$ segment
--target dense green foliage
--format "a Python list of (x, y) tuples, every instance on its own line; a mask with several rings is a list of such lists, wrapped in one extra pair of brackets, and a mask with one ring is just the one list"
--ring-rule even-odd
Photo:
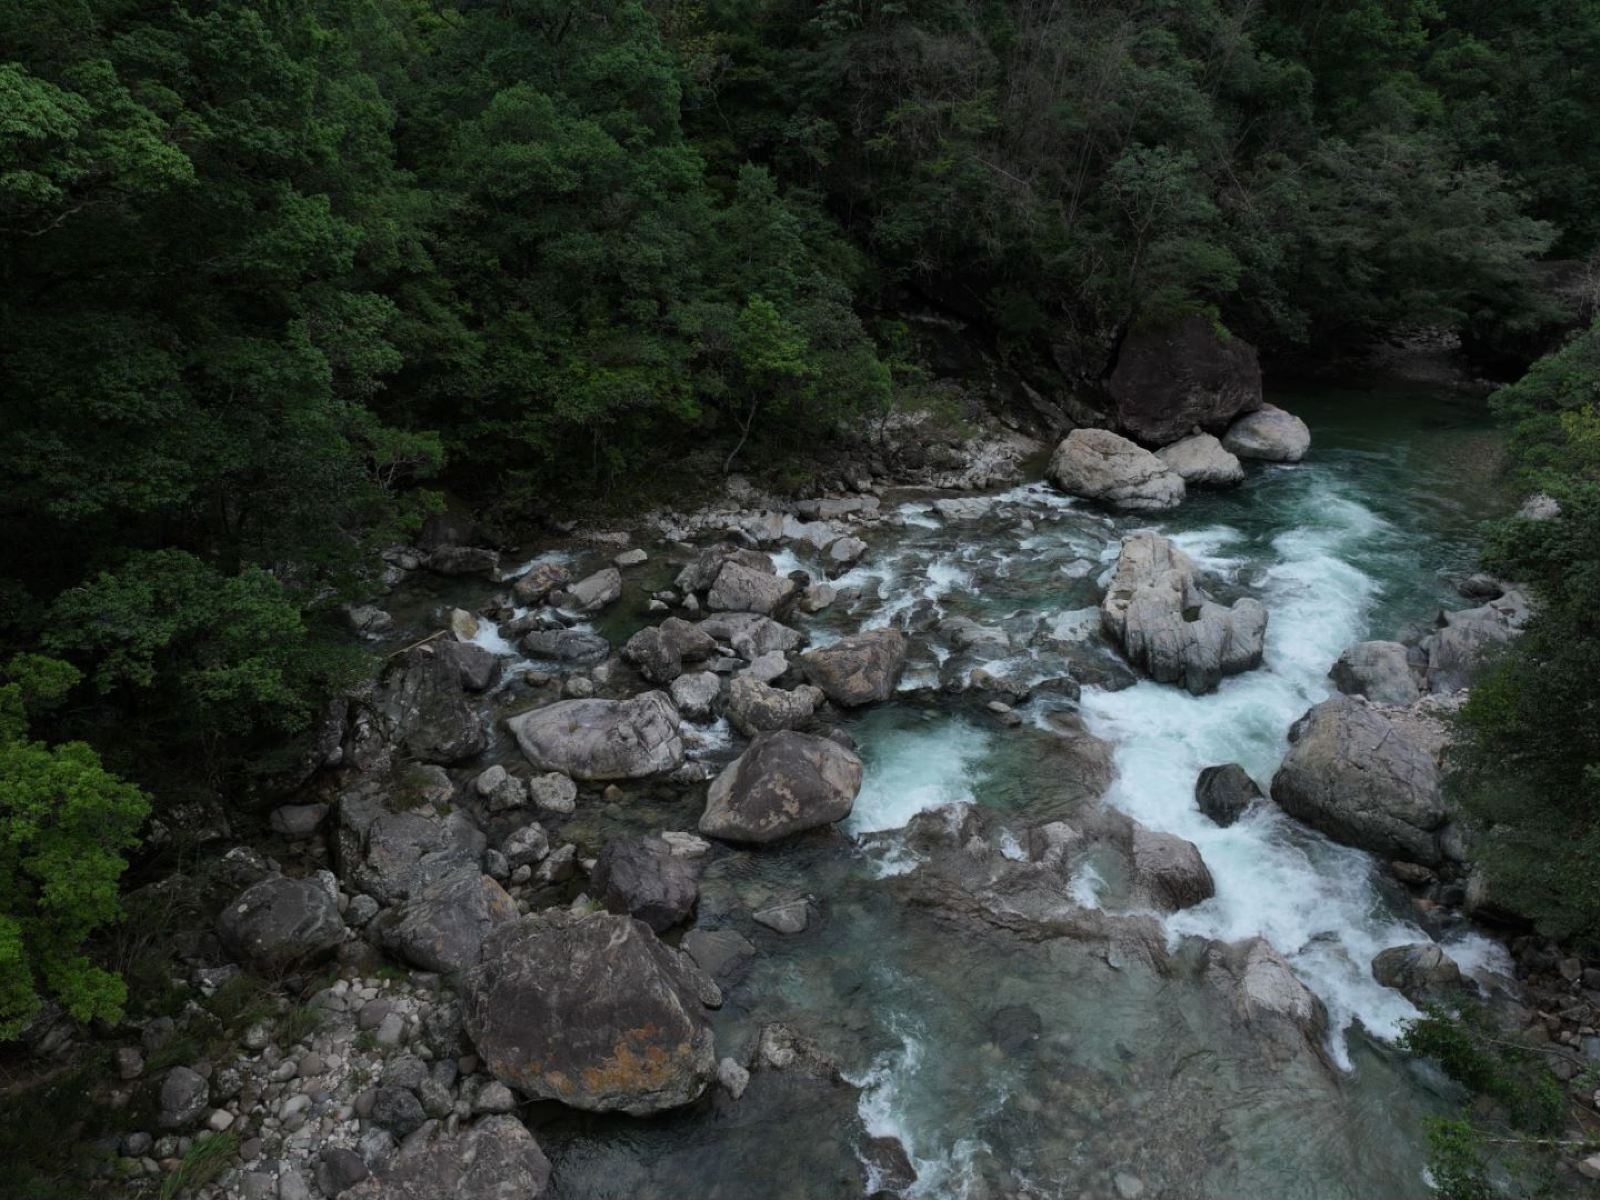
[(918, 397), (930, 374), (908, 317), (942, 312), (1046, 395), (1094, 387), (1129, 328), (1198, 312), (1270, 349), (1316, 354), (1397, 325), (1448, 324), (1484, 342), (1544, 328), (1553, 310), (1534, 280), (1540, 255), (1586, 256), (1597, 240), (1600, 4), (1421, 0), (1096, 0), (455, 0), (268, 0), (264, 3), (12, 0), (0, 21), (0, 652), (57, 655), (83, 675), (69, 702), (7, 734), (7, 756), (29, 810), (105, 815), (101, 852), (84, 914), (48, 935), (64, 946), (101, 918), (138, 805), (76, 739), (140, 784), (245, 797), (243, 762), (306, 726), (350, 664), (333, 646), (339, 605), (364, 596), (377, 548), (407, 535), (449, 486), (506, 510), (576, 505), (603, 490), (660, 489), (750, 463), (798, 476), (854, 431)]
[(1523, 483), (1557, 501), (1560, 514), (1549, 520), (1512, 519), (1497, 529), (1487, 552), (1491, 569), (1532, 585), (1541, 607), (1518, 642), (1474, 688), (1464, 714), (1470, 738), (1459, 782), (1465, 804), (1485, 830), (1484, 865), (1497, 896), (1513, 909), (1533, 917), (1547, 933), (1600, 945), (1600, 691), (1600, 607), (1594, 601), (1600, 587), (1600, 331), (1599, 324), (1535, 365), (1520, 382), (1497, 393), (1495, 404), (1512, 426), (1512, 452)]

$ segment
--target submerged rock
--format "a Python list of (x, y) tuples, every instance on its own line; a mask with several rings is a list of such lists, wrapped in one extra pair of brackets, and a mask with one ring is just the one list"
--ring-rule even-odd
[(905, 637), (898, 629), (886, 628), (855, 635), (801, 655), (801, 664), (808, 681), (822, 690), (831, 701), (844, 707), (854, 707), (886, 700), (892, 696), (904, 666), (907, 650)]
[(666, 694), (653, 690), (626, 701), (587, 699), (562, 701), (507, 719), (507, 724), (530, 763), (541, 771), (556, 771), (578, 780), (609, 780), (639, 778), (675, 770), (684, 762), (684, 747), (678, 731), (679, 715)]
[(1287, 463), (1299, 462), (1310, 448), (1310, 431), (1301, 419), (1271, 404), (1263, 404), (1259, 410), (1242, 417), (1229, 427), (1221, 441), (1225, 449), (1240, 458)]
[(1211, 434), (1201, 433), (1162, 447), (1155, 453), (1167, 467), (1182, 478), (1187, 486), (1208, 487), (1230, 487), (1241, 483), (1246, 475), (1238, 458), (1224, 448), (1219, 440)]
[(1150, 532), (1125, 538), (1101, 608), (1102, 627), (1123, 649), (1130, 661), (1158, 682), (1179, 683), (1195, 695), (1215, 690), (1222, 677), (1260, 666), (1268, 613), (1254, 598), (1242, 598), (1227, 609), (1214, 601), (1200, 588), (1195, 564), (1168, 539)]
[(831, 740), (788, 731), (761, 735), (712, 782), (699, 826), (701, 834), (737, 842), (764, 843), (838, 821), (849, 815), (862, 780), (863, 765), (856, 755)]
[(483, 961), (466, 974), (464, 1016), (468, 1035), (493, 1077), (525, 1094), (591, 1111), (620, 1111), (639, 1117), (683, 1105), (699, 1097), (717, 1074), (714, 1039), (701, 1007), (708, 981), (676, 951), (660, 942), (644, 922), (608, 913), (555, 909), (528, 916), (494, 930), (484, 947)]
[(1435, 759), (1394, 724), (1360, 699), (1341, 695), (1314, 706), (1290, 729), (1290, 749), (1272, 782), (1272, 797), (1286, 812), (1338, 841), (1385, 856), (1437, 867), (1442, 860), (1440, 833), (1449, 816), (1441, 796)]
[(1075, 429), (1058, 446), (1049, 463), (1048, 476), (1066, 493), (1136, 511), (1152, 511), (1176, 507), (1185, 497), (1184, 481), (1154, 454), (1109, 431), (1096, 429)]
[(1184, 437), (1195, 427), (1222, 429), (1240, 415), (1262, 405), (1262, 378), (1255, 348), (1241, 338), (1222, 335), (1211, 319), (1194, 314), (1166, 327), (1141, 327), (1123, 339), (1107, 387), (1120, 428), (1144, 442), (1165, 445)]
[(1262, 797), (1262, 791), (1240, 764), (1230, 763), (1204, 768), (1196, 781), (1196, 802), (1201, 811), (1219, 826), (1228, 827), (1240, 818), (1251, 804)]

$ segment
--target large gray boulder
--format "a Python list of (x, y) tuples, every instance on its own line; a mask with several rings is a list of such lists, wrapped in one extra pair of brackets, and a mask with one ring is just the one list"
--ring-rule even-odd
[(1422, 641), (1421, 648), (1426, 657), (1425, 673), (1428, 691), (1438, 693), (1450, 693), (1469, 687), (1483, 664), (1496, 648), (1515, 637), (1532, 613), (1527, 598), (1517, 589), (1507, 589), (1498, 597), (1476, 608), (1442, 612), (1439, 618), (1442, 627)]
[(782, 731), (757, 737), (743, 755), (728, 766), (711, 785), (698, 830), (705, 835), (744, 843), (765, 843), (840, 820), (850, 813), (862, 780), (863, 768), (859, 757), (836, 742), (791, 731)]
[(644, 922), (615, 914), (552, 909), (498, 927), (485, 943), (482, 961), (464, 976), (464, 1026), (490, 1074), (530, 1097), (555, 1100), (578, 1109), (642, 1116), (690, 1103), (702, 1094), (717, 1072), (714, 1038), (701, 1006), (711, 982), (675, 950), (661, 943)]
[(736, 612), (719, 614), (698, 622), (697, 628), (716, 642), (725, 643), (741, 657), (751, 661), (774, 651), (789, 653), (804, 643), (805, 635), (768, 617), (753, 613)]
[(269, 973), (315, 960), (336, 948), (346, 937), (346, 928), (337, 906), (337, 884), (330, 872), (324, 871), (300, 880), (275, 875), (248, 887), (219, 913), (218, 933), (226, 949), (246, 964)]
[(422, 970), (447, 973), (463, 970), (478, 962), (484, 940), (495, 926), (517, 917), (517, 905), (495, 880), (481, 873), (475, 865), (465, 865), (425, 885), (404, 902), (381, 913), (368, 927), (369, 936), (377, 943)]
[(1254, 802), (1262, 797), (1260, 789), (1251, 776), (1237, 762), (1204, 768), (1199, 774), (1196, 784), (1196, 802), (1201, 811), (1220, 827), (1231, 826)]
[(658, 626), (646, 626), (631, 637), (622, 649), (623, 657), (647, 679), (658, 684), (670, 684), (683, 672), (685, 662), (704, 660), (716, 651), (715, 640), (700, 628), (679, 618), (669, 618)]
[(707, 594), (707, 606), (714, 611), (728, 611), (749, 612), (770, 616), (790, 600), (799, 588), (793, 579), (750, 567), (738, 561), (730, 560), (723, 564)]
[(1175, 911), (1190, 907), (1211, 898), (1215, 893), (1214, 881), (1198, 849), (1193, 843), (1169, 833), (1154, 831), (1137, 824), (1132, 832), (1131, 851), (1132, 882), (1136, 893), (1146, 902), (1163, 911)]
[(1299, 980), (1286, 960), (1263, 938), (1257, 937), (1231, 943), (1213, 943), (1207, 952), (1205, 980), (1222, 994), (1243, 1026), (1260, 1037), (1263, 1050), (1296, 1053), (1307, 1043), (1320, 1053), (1328, 1016), (1320, 1000)]
[(603, 847), (590, 874), (591, 892), (613, 913), (636, 917), (660, 934), (691, 915), (698, 898), (698, 871), (693, 861), (674, 854), (670, 845), (660, 837), (614, 839)]
[(427, 763), (450, 764), (474, 757), (487, 747), (488, 735), (483, 716), (463, 687), (460, 663), (431, 643), (416, 647), (390, 665), (374, 697), (373, 708), (389, 741), (399, 744), (414, 759)]
[(1207, 433), (1200, 433), (1162, 447), (1156, 451), (1157, 457), (1173, 472), (1181, 477), (1187, 486), (1210, 487), (1230, 487), (1241, 483), (1246, 475), (1238, 458), (1226, 450), (1215, 436)]
[(510, 1115), (488, 1115), (469, 1129), (450, 1135), (438, 1131), (414, 1144), (410, 1138), (380, 1170), (340, 1193), (343, 1200), (535, 1200), (546, 1193), (551, 1173), (550, 1162), (521, 1121)]
[(566, 590), (567, 606), (579, 612), (594, 612), (615, 602), (621, 595), (623, 585), (620, 572), (615, 567), (606, 567), (573, 584)]
[(1155, 455), (1111, 431), (1096, 429), (1075, 429), (1059, 444), (1048, 465), (1048, 477), (1066, 493), (1134, 511), (1155, 511), (1176, 507), (1185, 497), (1185, 481)]
[(478, 866), (488, 841), (460, 809), (442, 818), (423, 809), (392, 812), (380, 807), (374, 812), (356, 796), (344, 796), (340, 800), (339, 869), (351, 886), (386, 904), (402, 900), (420, 888), (463, 865)]
[(580, 665), (602, 662), (610, 653), (610, 645), (606, 638), (592, 631), (576, 629), (556, 629), (552, 630), (535, 630), (525, 634), (521, 644), (526, 653), (533, 658)]
[(1123, 649), (1130, 662), (1158, 682), (1178, 683), (1197, 696), (1215, 689), (1223, 677), (1258, 667), (1262, 658), (1267, 617), (1266, 609), (1254, 598), (1241, 598), (1228, 608), (1216, 603), (1201, 589), (1194, 563), (1168, 539), (1149, 532), (1125, 538), (1101, 610), (1102, 627)]
[(1459, 966), (1437, 945), (1430, 941), (1392, 947), (1380, 952), (1371, 962), (1371, 971), (1374, 979), (1384, 986), (1394, 988), (1417, 1004), (1444, 999), (1450, 992), (1461, 986), (1463, 979)]
[(524, 755), (540, 771), (557, 771), (577, 780), (610, 780), (640, 778), (674, 770), (684, 762), (684, 748), (679, 732), (679, 715), (666, 694), (655, 690), (624, 701), (588, 699), (561, 701), (506, 720)]
[(1341, 693), (1352, 695), (1363, 695), (1376, 704), (1407, 706), (1415, 702), (1421, 694), (1409, 662), (1407, 648), (1401, 643), (1389, 641), (1367, 641), (1352, 645), (1343, 652), (1330, 671), (1330, 678)]
[(560, 589), (570, 581), (571, 574), (569, 569), (563, 562), (547, 561), (534, 565), (513, 584), (513, 593), (518, 604), (531, 607), (540, 603), (553, 591)]
[(1271, 796), (1286, 812), (1338, 841), (1384, 856), (1436, 867), (1442, 860), (1440, 832), (1448, 817), (1433, 756), (1361, 699), (1341, 695), (1316, 705), (1291, 727), (1289, 751), (1272, 782)]
[(1259, 410), (1243, 416), (1229, 427), (1221, 441), (1225, 449), (1239, 458), (1288, 463), (1299, 462), (1310, 448), (1310, 431), (1301, 419), (1271, 404), (1264, 404)]
[(749, 675), (739, 675), (730, 685), (727, 707), (728, 718), (740, 732), (750, 737), (766, 732), (798, 728), (811, 718), (817, 706), (824, 701), (824, 693), (811, 685), (803, 685), (791, 691), (775, 688)]
[(1262, 379), (1255, 349), (1241, 338), (1221, 335), (1212, 320), (1194, 314), (1170, 326), (1137, 328), (1122, 341), (1107, 387), (1120, 429), (1144, 442), (1161, 445), (1181, 439), (1196, 426), (1220, 430), (1241, 415), (1262, 405)]
[(898, 630), (887, 628), (858, 634), (801, 655), (802, 668), (809, 682), (822, 690), (829, 700), (843, 707), (853, 707), (886, 700), (892, 696), (904, 666), (907, 650), (905, 637)]

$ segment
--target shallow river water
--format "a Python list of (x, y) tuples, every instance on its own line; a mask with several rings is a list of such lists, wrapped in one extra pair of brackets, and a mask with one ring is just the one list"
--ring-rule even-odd
[[(864, 626), (897, 623), (915, 635), (901, 698), (848, 719), (867, 766), (864, 788), (844, 829), (750, 852), (719, 852), (704, 878), (699, 924), (738, 928), (760, 951), (716, 1018), (720, 1053), (738, 1053), (767, 1021), (782, 1020), (820, 1043), (861, 1090), (825, 1096), (762, 1075), (739, 1105), (715, 1101), (656, 1122), (577, 1117), (553, 1110), (530, 1113), (563, 1198), (862, 1196), (858, 1148), (871, 1136), (899, 1137), (917, 1170), (916, 1198), (1127, 1197), (1395, 1200), (1431, 1195), (1422, 1172), (1421, 1120), (1446, 1102), (1438, 1080), (1387, 1046), (1413, 1008), (1372, 980), (1368, 964), (1378, 950), (1429, 936), (1367, 855), (1330, 843), (1265, 806), (1224, 830), (1194, 807), (1194, 777), (1206, 765), (1237, 760), (1265, 787), (1296, 717), (1329, 693), (1326, 671), (1346, 644), (1367, 637), (1394, 637), (1427, 624), (1440, 606), (1463, 607), (1449, 580), (1472, 567), (1474, 528), (1496, 508), (1497, 441), (1479, 402), (1429, 395), (1321, 392), (1277, 396), (1312, 426), (1313, 452), (1296, 467), (1253, 466), (1242, 489), (1194, 497), (1174, 514), (1114, 518), (1032, 483), (990, 496), (970, 519), (942, 520), (928, 496), (892, 496), (904, 524), (874, 534), (866, 560), (839, 584), (860, 586), (862, 599), (799, 622), (817, 643)], [(1266, 937), (1329, 1009), (1330, 1026), (1321, 1061), (1271, 1061), (1217, 1013), (1217, 997), (1185, 975), (1097, 957), (1066, 939), (1031, 940), (969, 928), (904, 900), (897, 886), (917, 863), (895, 834), (919, 811), (962, 801), (992, 809), (1013, 829), (1071, 816), (1085, 804), (1050, 752), (1047, 713), (1073, 705), (1048, 691), (1021, 708), (1022, 727), (1004, 726), (975, 697), (950, 697), (937, 685), (976, 666), (1029, 683), (1071, 672), (1109, 686), (1084, 686), (1077, 708), (1088, 729), (1114, 744), (1117, 778), (1104, 802), (1197, 844), (1216, 881), (1216, 897), (1164, 921), (1177, 960), (1201, 938)], [(1143, 527), (1170, 534), (1211, 573), (1217, 592), (1256, 594), (1271, 610), (1265, 665), (1202, 698), (1146, 681), (1126, 686), (1126, 672), (1099, 642), (1094, 607), (1121, 536)], [(621, 827), (694, 828), (699, 796), (653, 795), (582, 810), (568, 836), (601, 838)], [(787, 938), (751, 923), (751, 910), (800, 895), (812, 898), (811, 927)], [(1465, 968), (1492, 973), (1502, 962), (1494, 945), (1465, 930), (1434, 930)], [(954, 647), (932, 631), (954, 615), (1006, 632), (1006, 641)], [(1119, 910), (1119, 883), (1086, 868), (1072, 882), (1078, 900)], [(705, 754), (726, 758), (736, 750), (723, 727), (707, 731)], [(779, 569), (813, 565), (786, 555)]]

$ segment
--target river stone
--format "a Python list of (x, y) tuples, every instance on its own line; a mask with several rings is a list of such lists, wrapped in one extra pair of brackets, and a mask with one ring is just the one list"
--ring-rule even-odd
[(775, 688), (747, 674), (741, 674), (731, 682), (727, 706), (728, 718), (741, 733), (752, 738), (760, 733), (800, 727), (812, 717), (815, 709), (826, 698), (820, 689), (807, 684), (790, 691)]
[(312, 837), (325, 819), (331, 808), (328, 804), (286, 805), (273, 809), (269, 817), (269, 826), (273, 831), (290, 840), (303, 840)]
[(458, 545), (444, 545), (432, 551), (426, 561), (428, 569), (440, 574), (453, 575), (479, 574), (492, 576), (499, 568), (499, 553), (491, 549)]
[(712, 611), (738, 611), (770, 616), (787, 602), (799, 588), (794, 580), (748, 566), (738, 561), (730, 560), (723, 564), (708, 592), (707, 605)]
[(451, 1134), (437, 1132), (417, 1145), (404, 1145), (381, 1170), (341, 1193), (345, 1200), (536, 1200), (547, 1192), (551, 1171), (550, 1163), (527, 1128), (512, 1115), (490, 1115), (464, 1131)]
[(1162, 445), (1179, 440), (1196, 426), (1221, 430), (1240, 415), (1260, 407), (1262, 400), (1262, 376), (1255, 349), (1241, 338), (1223, 335), (1211, 319), (1195, 314), (1167, 326), (1152, 325), (1136, 328), (1122, 340), (1107, 387), (1120, 429), (1146, 443)]
[(1299, 462), (1310, 448), (1310, 432), (1301, 419), (1271, 404), (1263, 404), (1259, 410), (1242, 417), (1229, 427), (1221, 441), (1225, 449), (1240, 458), (1288, 463)]
[(465, 865), (424, 886), (406, 901), (381, 913), (368, 927), (371, 940), (422, 970), (449, 974), (477, 964), (485, 937), (497, 925), (516, 918), (517, 906), (494, 879), (480, 873), (476, 865)]
[(158, 1123), (164, 1129), (184, 1128), (195, 1123), (209, 1108), (209, 1085), (206, 1079), (187, 1066), (175, 1066), (166, 1073), (160, 1089)]
[(1167, 468), (1181, 477), (1187, 486), (1210, 487), (1230, 487), (1241, 483), (1246, 475), (1239, 459), (1226, 450), (1215, 436), (1204, 432), (1162, 447), (1156, 453)]
[(553, 591), (565, 586), (571, 579), (569, 568), (563, 563), (549, 561), (536, 564), (513, 584), (513, 594), (518, 604), (529, 607), (539, 604)]
[(1216, 689), (1222, 677), (1258, 667), (1262, 658), (1267, 617), (1266, 609), (1252, 597), (1240, 598), (1228, 609), (1215, 602), (1200, 588), (1194, 563), (1168, 539), (1154, 533), (1140, 533), (1124, 539), (1101, 609), (1102, 628), (1123, 648), (1129, 660), (1158, 682), (1179, 683), (1196, 696)]
[(383, 723), (388, 740), (398, 743), (415, 759), (425, 763), (452, 764), (478, 755), (489, 745), (483, 716), (464, 690), (458, 664), (431, 644), (424, 644), (393, 661), (384, 674), (372, 708)]
[(1048, 477), (1067, 493), (1134, 511), (1153, 511), (1174, 508), (1184, 499), (1185, 487), (1182, 478), (1167, 467), (1156, 455), (1108, 430), (1076, 428), (1060, 443), (1049, 462)]
[(778, 651), (786, 654), (798, 648), (805, 640), (804, 635), (770, 618), (754, 613), (721, 613), (701, 621), (696, 627), (715, 641), (727, 644), (742, 658), (752, 661), (767, 653)]
[(446, 642), (439, 643), (438, 653), (455, 667), (462, 687), (471, 692), (484, 692), (495, 686), (500, 680), (503, 668), (500, 658), (482, 646), (468, 642)]
[(715, 703), (721, 692), (721, 679), (709, 670), (681, 675), (672, 681), (670, 692), (672, 700), (682, 715), (691, 720), (702, 721), (710, 717)]
[(1291, 1031), (1320, 1052), (1328, 1015), (1321, 1001), (1297, 978), (1289, 964), (1264, 938), (1256, 937), (1237, 942), (1212, 944), (1207, 951), (1206, 981), (1222, 991), (1245, 1026), (1262, 1034), (1281, 1035)]
[(341, 851), (340, 868), (353, 885), (385, 904), (399, 901), (431, 880), (439, 879), (461, 864), (478, 865), (488, 842), (465, 814), (459, 810), (442, 819), (419, 811), (382, 812), (363, 826), (341, 798), (341, 821), (359, 835), (357, 852), (352, 862)]
[(1437, 693), (1450, 693), (1469, 687), (1481, 666), (1493, 649), (1514, 637), (1532, 613), (1527, 598), (1516, 589), (1508, 589), (1500, 597), (1479, 607), (1442, 613), (1439, 617), (1443, 626), (1420, 643), (1426, 658), (1426, 677), (1428, 690)]
[(1328, 674), (1341, 693), (1352, 695), (1363, 695), (1376, 704), (1408, 706), (1416, 701), (1421, 694), (1409, 663), (1407, 648), (1401, 643), (1381, 640), (1356, 643), (1343, 652)]
[(1135, 825), (1131, 845), (1132, 882), (1135, 890), (1156, 907), (1164, 911), (1177, 911), (1203, 902), (1215, 894), (1214, 881), (1198, 849), (1194, 844), (1172, 834), (1152, 830)]
[(683, 671), (681, 656), (669, 637), (665, 635), (659, 627), (647, 626), (630, 637), (623, 647), (622, 658), (639, 671), (644, 678), (655, 684), (671, 684)]
[(530, 1097), (555, 1100), (578, 1109), (642, 1116), (687, 1104), (698, 1098), (716, 1075), (713, 1033), (702, 1012), (702, 974), (677, 952), (661, 943), (644, 922), (614, 914), (554, 909), (527, 916), (496, 929), (485, 944), (483, 961), (464, 976), (464, 1026), (490, 1074)]
[(581, 665), (588, 665), (602, 661), (610, 654), (610, 645), (606, 638), (591, 631), (572, 629), (538, 630), (530, 632), (523, 637), (521, 644), (525, 652), (534, 658)]
[(614, 602), (621, 596), (623, 583), (620, 572), (615, 567), (605, 567), (566, 588), (567, 606), (579, 612), (594, 612)]
[(733, 561), (755, 572), (775, 576), (775, 569), (771, 557), (759, 551), (740, 548), (724, 543), (700, 551), (694, 560), (682, 569), (674, 580), (679, 590), (686, 594), (704, 592), (711, 587), (726, 563)]
[(651, 691), (625, 701), (590, 699), (561, 701), (508, 719), (507, 724), (530, 763), (538, 770), (559, 772), (575, 779), (591, 781), (640, 778), (677, 769), (684, 762), (684, 747), (678, 731), (679, 715), (665, 692)]
[(307, 878), (270, 877), (243, 890), (218, 916), (218, 934), (229, 952), (252, 966), (265, 971), (279, 971), (318, 958), (335, 948), (345, 939), (346, 929), (337, 906), (337, 885), (332, 875), (325, 871)]
[(1216, 824), (1225, 827), (1232, 825), (1263, 794), (1254, 780), (1237, 762), (1204, 768), (1196, 781), (1196, 801), (1200, 810)]
[(858, 756), (833, 741), (791, 731), (759, 735), (745, 752), (712, 782), (698, 830), (703, 834), (735, 842), (765, 843), (843, 819), (850, 814), (862, 780), (863, 766)]
[(1438, 867), (1442, 859), (1439, 833), (1447, 818), (1434, 757), (1363, 700), (1340, 695), (1314, 706), (1290, 730), (1291, 747), (1271, 784), (1272, 797), (1286, 812), (1338, 841), (1384, 856)]
[(897, 629), (879, 629), (845, 638), (802, 655), (800, 661), (808, 681), (822, 690), (829, 700), (843, 707), (854, 707), (890, 699), (906, 662), (907, 647), (904, 635)]
[(1417, 1004), (1440, 999), (1462, 983), (1462, 975), (1457, 964), (1435, 943), (1426, 942), (1402, 945), (1383, 950), (1372, 959), (1371, 970), (1374, 979), (1384, 986), (1396, 989)]
[(698, 872), (689, 860), (673, 854), (671, 846), (659, 837), (615, 839), (603, 847), (590, 874), (591, 893), (611, 912), (639, 918), (659, 934), (688, 918), (698, 899)]

